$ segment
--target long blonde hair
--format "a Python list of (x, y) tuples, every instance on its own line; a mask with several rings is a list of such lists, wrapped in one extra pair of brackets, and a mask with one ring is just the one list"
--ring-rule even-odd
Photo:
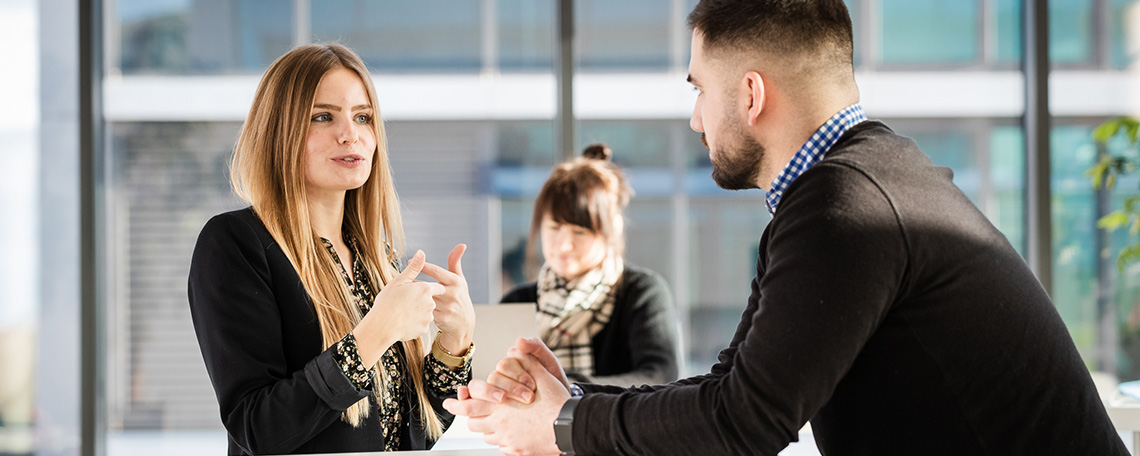
[[(238, 195), (248, 201), (296, 270), (317, 314), (324, 348), (332, 346), (352, 330), (363, 317), (349, 289), (343, 282), (332, 258), (313, 229), (308, 211), (304, 159), (310, 114), (319, 82), (326, 73), (337, 68), (345, 68), (356, 73), (363, 83), (375, 113), (371, 122), (378, 144), (369, 179), (359, 188), (346, 191), (343, 227), (356, 241), (361, 259), (371, 284), (386, 284), (399, 273), (395, 267), (404, 249), (404, 238), (399, 207), (388, 159), (386, 139), (370, 74), (361, 59), (351, 50), (339, 44), (301, 45), (283, 55), (270, 65), (260, 82), (236, 146), (231, 168), (231, 184)], [(406, 361), (418, 400), (421, 421), (429, 437), (436, 439), (442, 434), (443, 424), (428, 400), (423, 381), (425, 342), (422, 337), (403, 342)], [(342, 419), (356, 427), (370, 414), (370, 402), (363, 399), (342, 413)], [(371, 366), (379, 382), (374, 391), (379, 403), (386, 388), (378, 366)]]

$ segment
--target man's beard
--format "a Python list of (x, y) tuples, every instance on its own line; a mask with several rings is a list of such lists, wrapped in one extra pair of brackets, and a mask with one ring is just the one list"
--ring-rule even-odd
[[(712, 177), (715, 183), (720, 187), (727, 190), (740, 190), (758, 188), (756, 181), (760, 173), (765, 151), (763, 146), (743, 132), (738, 124), (727, 131), (724, 139), (736, 141), (722, 141), (722, 144), (729, 142), (736, 143), (720, 147), (719, 152), (709, 154), (713, 166)], [(702, 143), (709, 147), (704, 134), (702, 134)]]

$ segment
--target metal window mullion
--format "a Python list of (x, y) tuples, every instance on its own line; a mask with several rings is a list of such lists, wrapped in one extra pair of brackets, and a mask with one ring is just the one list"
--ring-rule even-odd
[(1052, 296), (1052, 245), (1050, 181), (1050, 119), (1048, 93), (1049, 59), (1048, 52), (1048, 13), (1046, 0), (1026, 0), (1023, 4), (1023, 72), (1025, 80), (1025, 104), (1024, 123), (1026, 143), (1026, 202), (1027, 260), (1033, 271), (1047, 292)]
[[(997, 202), (993, 182), (990, 136), (995, 124), (987, 119), (978, 119), (971, 123), (967, 128), (975, 148), (976, 168), (979, 178), (979, 187), (981, 208), (984, 214), (991, 216), (996, 214)], [(995, 225), (999, 224), (996, 218), (990, 221)]]
[(79, 193), (80, 253), (80, 454), (84, 456), (100, 456), (104, 455), (105, 407), (103, 389), (103, 361), (100, 357), (102, 345), (100, 291), (98, 276), (99, 247), (98, 230), (102, 178), (100, 178), (104, 131), (102, 108), (103, 9), (101, 0), (80, 0), (78, 11), (78, 67), (79, 94), (78, 107), (79, 129)]
[(499, 42), (498, 23), (497, 16), (498, 4), (497, 0), (483, 0), (482, 4), (481, 25), (482, 23), (481, 44), (481, 58), (482, 62), (481, 69), (482, 74), (487, 75), (491, 75), (498, 74), (499, 70), (498, 54)]
[(670, 61), (669, 68), (682, 74), (687, 73), (687, 66), (688, 62), (685, 61), (685, 55), (687, 40), (689, 33), (685, 8), (684, 0), (672, 0), (670, 17), (674, 19), (670, 21), (669, 34), (669, 42), (670, 40), (669, 53)]
[(575, 156), (575, 122), (573, 102), (574, 56), (574, 43), (575, 39), (574, 22), (574, 0), (558, 0), (558, 11), (556, 15), (558, 38), (556, 45), (557, 62), (556, 67), (557, 110), (555, 119), (558, 142), (558, 150), (561, 160), (568, 160)]
[(996, 13), (991, 10), (990, 5), (994, 4), (994, 1), (988, 0), (976, 0), (978, 11), (977, 19), (978, 31), (976, 37), (978, 40), (976, 47), (978, 55), (975, 59), (975, 64), (980, 67), (984, 68), (996, 59), (996, 46), (997, 48), (996, 26), (991, 27), (991, 24), (996, 24)]
[(884, 38), (881, 0), (863, 0), (862, 6), (860, 14), (864, 21), (863, 32), (862, 34), (865, 38), (865, 45), (863, 48), (865, 51), (863, 62), (864, 69), (873, 71), (882, 65), (883, 56), (881, 52)]
[(293, 45), (298, 46), (308, 44), (312, 41), (310, 9), (310, 0), (294, 0), (293, 5), (294, 9), (293, 40)]
[(1090, 15), (1092, 36), (1090, 40), (1092, 48), (1092, 68), (1110, 70), (1112, 66), (1110, 49), (1112, 44), (1111, 29), (1111, 22), (1112, 8), (1108, 4), (1108, 0), (1093, 0)]
[(691, 133), (686, 126), (671, 129), (671, 166), (673, 171), (674, 191), (671, 198), (672, 222), (672, 260), (674, 274), (672, 280), (679, 338), (678, 345), (680, 364), (678, 371), (683, 377), (687, 375), (689, 360), (687, 348), (691, 346), (691, 316), (692, 306), (689, 280), (691, 273), (688, 259), (692, 248), (688, 212), (691, 204), (685, 183), (688, 155), (685, 149), (685, 136)]

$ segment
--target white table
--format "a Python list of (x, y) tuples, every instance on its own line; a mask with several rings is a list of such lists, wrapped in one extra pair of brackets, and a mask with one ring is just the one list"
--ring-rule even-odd
[(1117, 430), (1133, 432), (1133, 452), (1140, 452), (1140, 400), (1121, 393), (1118, 388), (1118, 381), (1114, 375), (1102, 372), (1091, 372), (1094, 382), (1111, 421)]

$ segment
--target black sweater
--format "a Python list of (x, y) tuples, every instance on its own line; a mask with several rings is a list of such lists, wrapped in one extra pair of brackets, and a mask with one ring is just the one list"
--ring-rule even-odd
[[(657, 384), (676, 380), (678, 376), (678, 359), (672, 297), (666, 282), (661, 276), (652, 271), (627, 264), (615, 292), (614, 312), (609, 323), (591, 340), (595, 374), (566, 373), (571, 381), (624, 386), (638, 386), (644, 384)], [(505, 295), (500, 302), (537, 302), (537, 283), (529, 283), (517, 287)]]
[(762, 237), (752, 293), (732, 341), (708, 374), (662, 386), (626, 390), (588, 385), (574, 416), (573, 440), (580, 454), (775, 454), (796, 438), (798, 429), (810, 419), (819, 450), (826, 455), (1127, 455), (1104, 409), (1085, 366), (1050, 299), (1016, 251), (954, 185), (950, 170), (934, 166), (910, 140), (897, 136), (880, 122), (865, 122), (849, 130), (819, 163), (792, 182)]
[[(201, 229), (190, 268), (188, 292), (191, 312), (202, 355), (219, 402), (221, 418), (229, 437), (228, 454), (322, 453), (384, 450), (384, 440), (375, 398), (370, 391), (356, 389), (333, 358), (333, 348), (324, 349), (316, 314), (295, 269), (251, 208), (216, 215)], [(424, 449), (432, 446), (417, 418), (403, 417), (411, 423), (403, 428), (400, 449)], [(372, 411), (358, 429), (339, 419), (342, 412), (364, 397), (371, 397)], [(448, 425), (454, 416), (442, 408), (443, 397), (432, 397), (432, 406)], [(404, 397), (410, 417), (419, 417), (418, 401)]]

